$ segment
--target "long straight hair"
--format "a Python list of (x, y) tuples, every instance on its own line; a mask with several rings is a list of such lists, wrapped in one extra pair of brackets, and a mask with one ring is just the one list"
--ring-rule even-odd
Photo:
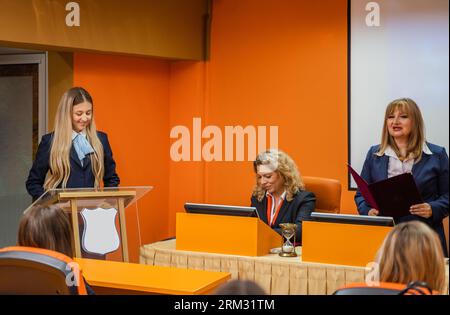
[(424, 124), (421, 112), (417, 104), (412, 99), (406, 98), (393, 100), (386, 108), (380, 148), (377, 153), (382, 156), (389, 145), (399, 157), (401, 155), (400, 151), (393, 137), (389, 133), (387, 122), (389, 115), (393, 114), (398, 109), (399, 111), (407, 113), (411, 120), (412, 124), (412, 129), (409, 137), (407, 151), (407, 156), (411, 153), (416, 163), (421, 160), (425, 138), (425, 131)]
[(104, 154), (103, 147), (98, 137), (94, 117), (93, 103), (92, 98), (86, 90), (80, 87), (73, 87), (63, 94), (58, 107), (55, 119), (55, 128), (52, 141), (49, 164), (50, 167), (44, 183), (44, 189), (56, 189), (60, 184), (62, 188), (66, 188), (71, 171), (70, 162), (70, 152), (72, 145), (72, 122), (73, 106), (86, 102), (92, 104), (92, 115), (90, 123), (87, 125), (86, 130), (87, 139), (90, 143), (94, 151), (91, 155), (91, 167), (95, 178), (94, 187), (99, 188), (104, 172)]

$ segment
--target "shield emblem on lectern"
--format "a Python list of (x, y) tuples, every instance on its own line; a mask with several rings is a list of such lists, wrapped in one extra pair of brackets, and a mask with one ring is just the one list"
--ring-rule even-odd
[(81, 242), (84, 251), (103, 255), (108, 253), (113, 252), (119, 248), (120, 242), (119, 236), (116, 228), (115, 221), (117, 213), (117, 209), (113, 208), (106, 209), (98, 208), (91, 210), (85, 208), (80, 212), (84, 222), (84, 229)]

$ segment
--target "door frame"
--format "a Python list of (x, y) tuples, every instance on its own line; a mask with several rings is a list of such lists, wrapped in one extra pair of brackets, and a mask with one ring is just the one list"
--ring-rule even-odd
[(27, 64), (38, 64), (38, 117), (39, 121), (38, 128), (38, 140), (47, 133), (48, 125), (48, 121), (47, 117), (48, 109), (48, 54), (46, 51), (41, 53), (19, 54), (14, 54), (0, 55), (0, 65)]

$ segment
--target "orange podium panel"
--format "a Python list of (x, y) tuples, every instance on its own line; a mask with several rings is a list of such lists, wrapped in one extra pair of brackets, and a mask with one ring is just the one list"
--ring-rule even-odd
[(382, 226), (347, 224), (323, 222), (304, 221), (302, 228), (302, 262), (312, 262), (334, 264), (357, 266), (366, 266), (369, 262), (373, 262), (376, 254), (384, 239), (392, 227)]
[(280, 247), (282, 242), (282, 237), (260, 219), (253, 217), (246, 217), (219, 215), (198, 214), (184, 213), (177, 213), (176, 218), (176, 249), (180, 250), (205, 252), (249, 256), (260, 256), (268, 254), (271, 248)]

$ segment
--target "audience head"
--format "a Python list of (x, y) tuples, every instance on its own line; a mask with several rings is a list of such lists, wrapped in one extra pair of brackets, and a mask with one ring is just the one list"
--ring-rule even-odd
[(400, 98), (402, 99), (397, 99), (388, 104), (386, 109), (380, 149), (380, 153), (383, 153), (389, 145), (400, 157), (399, 149), (396, 141), (403, 140), (408, 140), (407, 152), (412, 154), (415, 159), (420, 160), (422, 153), (425, 136), (424, 123), (421, 112), (417, 104), (411, 98)]
[(219, 287), (214, 293), (216, 295), (265, 295), (267, 294), (262, 287), (253, 281), (247, 280), (231, 280)]
[(72, 228), (67, 214), (60, 208), (54, 205), (45, 207), (43, 206), (36, 206), (32, 207), (25, 212), (22, 217), (19, 224), (18, 241), (18, 245), (23, 246), (47, 249), (59, 252), (69, 257), (73, 257), (72, 246)]
[(263, 199), (266, 192), (273, 194), (281, 193), (286, 189), (286, 200), (291, 201), (299, 190), (304, 190), (304, 185), (296, 165), (292, 158), (282, 151), (274, 149), (270, 149), (259, 154), (253, 164), (254, 171), (256, 176), (256, 185), (253, 191), (253, 196), (256, 196), (259, 201)]
[(424, 223), (416, 220), (399, 224), (392, 229), (386, 237), (377, 255), (377, 261), (379, 268), (380, 282), (390, 282), (407, 284), (413, 281), (422, 281), (427, 283), (432, 289), (440, 292), (443, 290), (445, 281), (445, 265), (443, 253), (440, 241), (436, 233)]

